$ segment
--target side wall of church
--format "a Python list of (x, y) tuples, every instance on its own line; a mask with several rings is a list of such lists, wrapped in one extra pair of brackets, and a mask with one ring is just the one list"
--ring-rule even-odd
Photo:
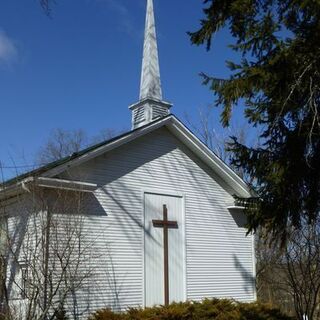
[(39, 211), (32, 195), (28, 194), (22, 194), (5, 201), (1, 201), (0, 205), (1, 213), (1, 253), (6, 265), (6, 294), (8, 298), (12, 313), (17, 319), (24, 318), (26, 307), (26, 301), (23, 296), (23, 290), (22, 269), (26, 270), (26, 266), (31, 260), (30, 252), (34, 251), (35, 245), (34, 236), (38, 228), (39, 222), (38, 215), (34, 214)]
[(78, 308), (92, 310), (105, 307), (112, 307), (116, 309), (142, 305), (144, 300), (143, 249), (143, 199), (144, 191), (154, 190), (165, 193), (178, 193), (184, 195), (186, 243), (186, 277), (187, 299), (200, 300), (206, 297), (230, 297), (243, 301), (251, 301), (255, 299), (254, 279), (254, 253), (252, 236), (246, 237), (246, 232), (241, 223), (241, 217), (230, 213), (227, 206), (233, 203), (232, 190), (228, 189), (218, 177), (166, 129), (162, 128), (108, 153), (70, 170), (60, 177), (76, 179), (98, 184), (98, 188), (90, 201), (83, 229), (90, 239), (94, 253), (91, 263), (92, 277), (88, 288), (77, 294)]
[[(95, 237), (87, 233), (90, 220), (83, 212), (87, 208), (84, 203), (91, 203), (90, 196), (72, 192), (60, 191), (56, 192), (51, 189), (44, 189), (44, 191), (34, 190), (6, 201), (0, 202), (1, 216), (1, 253), (7, 266), (6, 285), (7, 296), (15, 319), (25, 319), (27, 310), (36, 311), (39, 306), (43, 308), (44, 276), (46, 268), (48, 276), (47, 296), (51, 314), (59, 305), (59, 299), (63, 296), (64, 292), (68, 292), (66, 306), (72, 319), (86, 319), (86, 315), (91, 311), (90, 304), (91, 299), (90, 290), (92, 286), (97, 288), (94, 267), (101, 262), (101, 256), (96, 249)], [(47, 235), (51, 241), (47, 249), (46, 243)], [(77, 206), (81, 201), (81, 210)], [(100, 250), (105, 255), (107, 250)]]

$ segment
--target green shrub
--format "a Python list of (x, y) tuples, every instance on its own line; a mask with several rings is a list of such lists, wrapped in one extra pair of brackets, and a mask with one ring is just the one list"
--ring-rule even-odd
[(89, 320), (291, 320), (293, 319), (281, 313), (279, 310), (267, 305), (259, 303), (238, 303), (234, 301), (225, 299), (206, 299), (205, 301), (198, 302), (174, 303), (166, 307), (164, 306), (157, 306), (152, 308), (138, 309), (130, 309), (126, 312), (121, 314), (113, 313), (110, 309), (100, 310), (90, 317)]
[(124, 318), (124, 314), (115, 313), (113, 312), (109, 309), (103, 309), (98, 311), (91, 316), (90, 315), (89, 320), (123, 320)]

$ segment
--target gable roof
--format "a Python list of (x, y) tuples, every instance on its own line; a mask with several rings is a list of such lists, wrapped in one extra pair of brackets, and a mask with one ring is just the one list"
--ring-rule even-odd
[(56, 161), (7, 181), (4, 186), (8, 186), (22, 181), (30, 177), (38, 177), (53, 178), (72, 167), (83, 163), (98, 156), (136, 139), (164, 126), (185, 145), (192, 151), (219, 176), (224, 180), (226, 184), (232, 188), (237, 196), (246, 198), (251, 196), (249, 187), (236, 173), (213, 152), (190, 131), (178, 118), (171, 114), (165, 117), (156, 120), (146, 125), (128, 132), (106, 141), (95, 145), (73, 154), (60, 160)]
[[(50, 170), (67, 163), (72, 160), (77, 158), (96, 149), (104, 146), (114, 141), (122, 138), (133, 133), (138, 130), (150, 125), (148, 124), (144, 126), (127, 132), (126, 132), (107, 140), (98, 143), (88, 147), (80, 151), (75, 152), (70, 155), (49, 163), (33, 170), (27, 172), (5, 181), (3, 184), (4, 186), (8, 186), (14, 183), (20, 182), (22, 180), (32, 176), (40, 176), (49, 170)], [(156, 122), (158, 121), (153, 121)]]

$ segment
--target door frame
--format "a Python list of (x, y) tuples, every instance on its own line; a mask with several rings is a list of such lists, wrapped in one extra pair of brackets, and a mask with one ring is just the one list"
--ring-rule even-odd
[(142, 222), (142, 249), (143, 247), (142, 254), (142, 273), (143, 279), (142, 290), (143, 288), (142, 297), (142, 307), (145, 308), (146, 306), (146, 291), (145, 293), (146, 288), (145, 281), (146, 283), (145, 270), (145, 195), (150, 194), (164, 196), (181, 198), (182, 202), (181, 204), (182, 212), (182, 242), (184, 247), (183, 254), (183, 261), (184, 259), (183, 268), (183, 298), (185, 302), (187, 299), (187, 253), (186, 230), (186, 205), (185, 203), (186, 199), (186, 195), (183, 193), (171, 190), (165, 189), (153, 189), (147, 188), (142, 190), (142, 217), (143, 221)]

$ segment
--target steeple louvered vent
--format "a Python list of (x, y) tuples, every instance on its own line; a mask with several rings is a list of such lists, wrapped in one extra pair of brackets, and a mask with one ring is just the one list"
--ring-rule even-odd
[(137, 124), (141, 123), (145, 121), (145, 112), (144, 108), (138, 108), (134, 110), (133, 109), (133, 114), (134, 120), (133, 118), (134, 123), (138, 123)]
[(165, 116), (169, 113), (168, 110), (167, 106), (155, 105), (153, 107), (153, 114), (152, 119), (154, 120), (161, 117)]

